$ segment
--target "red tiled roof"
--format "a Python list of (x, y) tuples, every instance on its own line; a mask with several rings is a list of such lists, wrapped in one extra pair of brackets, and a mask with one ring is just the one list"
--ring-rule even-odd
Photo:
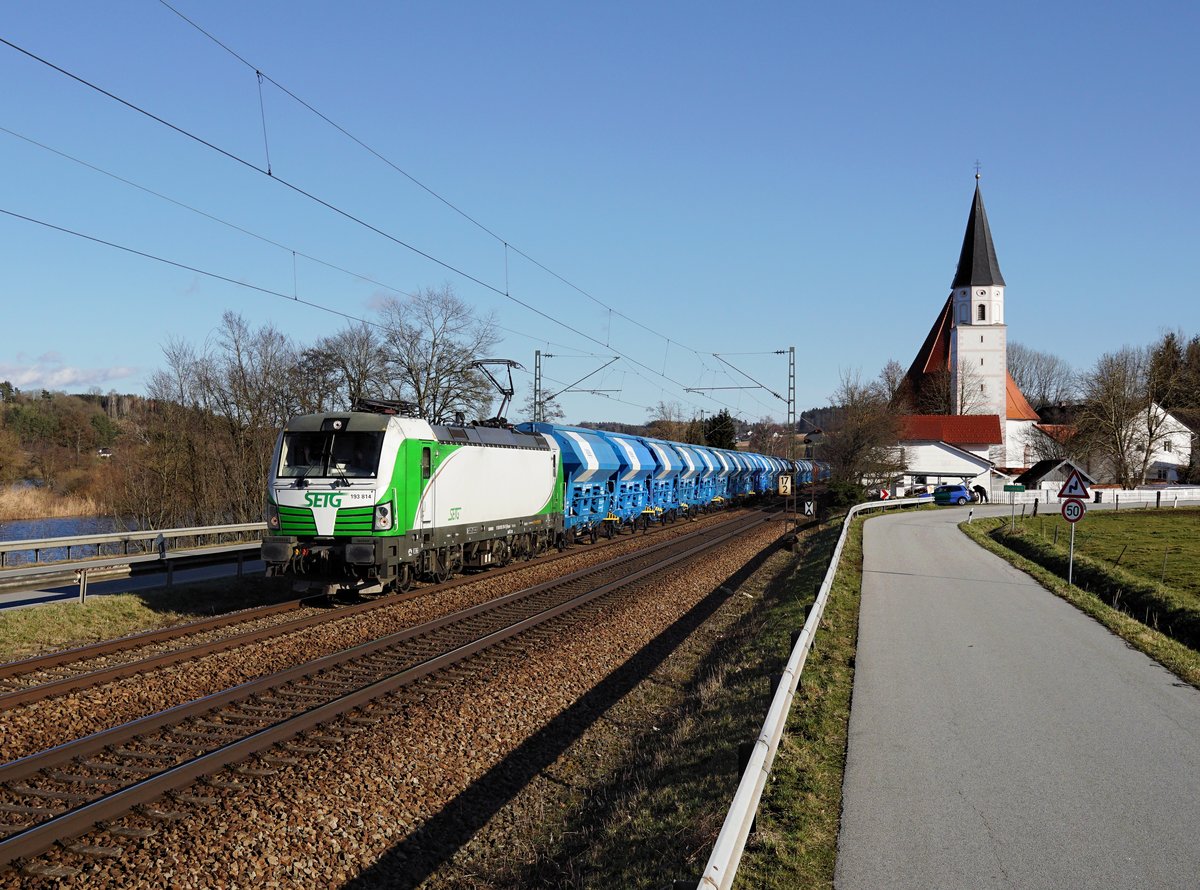
[(920, 378), (927, 374), (949, 369), (951, 316), (953, 293), (946, 301), (906, 375), (915, 386), (919, 386)]
[(1038, 420), (1039, 416), (1029, 403), (1010, 374), (1006, 374), (1006, 415), (1009, 420)]
[(955, 445), (999, 444), (1003, 442), (999, 415), (907, 415), (900, 418), (901, 438), (905, 441), (939, 441)]
[(1033, 426), (1056, 442), (1064, 443), (1070, 440), (1076, 431), (1076, 426), (1068, 424), (1042, 424), (1040, 423)]

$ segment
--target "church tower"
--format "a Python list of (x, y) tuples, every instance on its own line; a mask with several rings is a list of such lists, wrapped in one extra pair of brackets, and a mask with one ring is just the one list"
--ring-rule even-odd
[(957, 267), (951, 288), (950, 372), (952, 391), (952, 411), (956, 414), (996, 414), (1004, 422), (1007, 415), (1006, 400), (1007, 373), (1006, 362), (1007, 329), (1004, 312), (1005, 282), (1000, 271), (976, 173), (975, 192)]

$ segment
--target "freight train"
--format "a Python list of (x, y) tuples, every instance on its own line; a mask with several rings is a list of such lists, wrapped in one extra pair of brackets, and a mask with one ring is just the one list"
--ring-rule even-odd
[(443, 581), (464, 569), (501, 565), (557, 548), (663, 522), (777, 490), (780, 476), (789, 475), (800, 485), (811, 480), (812, 465), (762, 455), (546, 423), (433, 424), (405, 414), (391, 402), (367, 402), (356, 411), (294, 416), (280, 433), (275, 448), (265, 507), (268, 529), (261, 551), (270, 575), (292, 575), (302, 584), (322, 585), (328, 590), (405, 589), (415, 578)]

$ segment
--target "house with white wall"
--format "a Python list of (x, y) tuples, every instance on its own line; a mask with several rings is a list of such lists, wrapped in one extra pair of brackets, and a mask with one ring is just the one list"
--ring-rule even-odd
[(969, 485), (980, 484), (989, 489), (994, 466), (989, 454), (1003, 441), (997, 415), (908, 415), (901, 419), (900, 457), (906, 468), (897, 490), (898, 495), (926, 489), (931, 490), (939, 484), (963, 482)]

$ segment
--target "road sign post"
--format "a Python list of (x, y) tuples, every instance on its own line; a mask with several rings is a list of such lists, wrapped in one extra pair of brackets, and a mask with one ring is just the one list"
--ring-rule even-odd
[(1003, 486), (1003, 491), (1009, 494), (1012, 513), (1010, 527), (1010, 531), (1015, 531), (1015, 494), (1026, 491), (1024, 484), (1007, 484)]
[(1075, 533), (1075, 525), (1086, 513), (1085, 503), (1078, 497), (1069, 497), (1062, 503), (1061, 512), (1064, 518), (1071, 526), (1068, 572), (1068, 584), (1073, 586), (1073, 564)]
[(1090, 495), (1080, 471), (1073, 466), (1057, 496), (1061, 499), (1065, 499), (1061, 509), (1063, 517), (1070, 525), (1071, 531), (1068, 570), (1068, 584), (1073, 586), (1073, 568), (1075, 525), (1085, 514), (1086, 508), (1084, 501)]

